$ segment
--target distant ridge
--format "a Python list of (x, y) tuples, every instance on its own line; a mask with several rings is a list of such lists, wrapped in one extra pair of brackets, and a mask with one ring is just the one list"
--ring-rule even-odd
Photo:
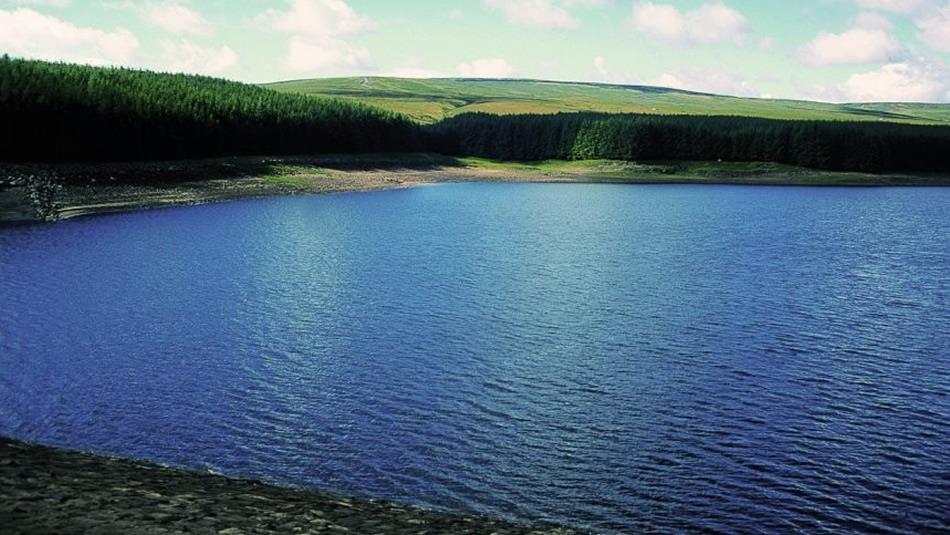
[(472, 78), (459, 77), (455, 78), (438, 78), (434, 80), (453, 80), (459, 82), (471, 83), (488, 82), (526, 82), (538, 84), (563, 85), (609, 89), (614, 88), (620, 88), (645, 92), (670, 93), (677, 93), (708, 96), (715, 96), (730, 97), (728, 95), (658, 86), (654, 86), (633, 84), (620, 84), (605, 82), (583, 81), (567, 81), (540, 79), (496, 78)]
[(616, 113), (643, 113), (677, 115), (723, 115), (798, 120), (876, 121), (916, 124), (950, 125), (950, 104), (902, 103), (851, 103), (839, 104), (783, 99), (747, 98), (644, 85), (620, 85), (597, 82), (579, 82), (533, 79), (438, 78), (422, 79), (383, 77), (351, 77), (347, 78), (306, 79), (264, 84), (268, 88), (280, 91), (355, 100), (405, 114), (419, 122), (430, 123), (466, 112), (484, 112), (500, 114), (590, 111)]

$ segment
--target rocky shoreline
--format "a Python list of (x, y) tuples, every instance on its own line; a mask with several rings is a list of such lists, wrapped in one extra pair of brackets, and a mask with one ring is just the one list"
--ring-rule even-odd
[(56, 221), (89, 215), (184, 205), (203, 204), (258, 197), (367, 190), (413, 185), (413, 176), (432, 173), (415, 169), (393, 169), (385, 173), (372, 169), (344, 169), (329, 171), (308, 161), (291, 160), (294, 166), (288, 170), (285, 159), (250, 158), (232, 158), (183, 162), (145, 162), (101, 164), (0, 165), (0, 224), (18, 224)]
[(343, 497), (311, 491), (283, 488), (252, 481), (231, 479), (221, 476), (177, 470), (143, 462), (115, 459), (27, 444), (0, 437), (0, 532), (14, 534), (51, 533), (63, 534), (80, 533), (205, 533), (240, 534), (244, 533), (425, 534), (568, 535), (578, 531), (556, 526), (542, 527), (521, 526), (483, 517), (458, 515), (419, 509), (381, 502)]
[(354, 162), (325, 158), (302, 158), (260, 159), (234, 158), (185, 162), (159, 162), (63, 165), (10, 165), (0, 169), (0, 225), (57, 221), (90, 215), (175, 206), (203, 204), (261, 197), (330, 193), (400, 188), (431, 183), (476, 181), (578, 181), (577, 178), (522, 174), (496, 170), (474, 169), (456, 166), (448, 162), (404, 161)]
[(182, 205), (202, 204), (260, 197), (387, 189), (446, 182), (562, 182), (585, 183), (790, 185), (815, 186), (950, 186), (950, 175), (876, 175), (826, 172), (799, 168), (791, 169), (767, 165), (740, 171), (727, 164), (714, 164), (702, 170), (685, 164), (633, 165), (615, 170), (617, 163), (607, 162), (599, 167), (574, 166), (569, 161), (554, 167), (537, 164), (462, 160), (430, 154), (301, 156), (276, 158), (258, 157), (241, 157), (186, 161), (82, 164), (0, 164), (0, 225), (23, 224), (62, 220), (89, 215)]

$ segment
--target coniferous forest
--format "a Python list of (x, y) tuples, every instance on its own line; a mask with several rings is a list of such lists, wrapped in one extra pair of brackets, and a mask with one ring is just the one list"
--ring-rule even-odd
[(3, 56), (0, 61), (0, 161), (81, 161), (179, 159), (227, 155), (401, 151), (418, 150), (418, 127), (401, 116), (356, 103), (279, 93), (252, 85), (199, 76), (162, 74), (126, 69), (94, 67), (13, 59)]
[(625, 114), (569, 113), (554, 115), (497, 116), (485, 114), (467, 114), (448, 119), (433, 127), (440, 152), (505, 160), (584, 159), (651, 160), (707, 160), (775, 162), (826, 170), (874, 172), (893, 171), (950, 172), (950, 127), (864, 122), (792, 121), (720, 116), (662, 116)]
[(252, 85), (204, 77), (0, 58), (0, 161), (43, 162), (179, 159), (216, 156), (425, 151), (508, 160), (533, 161), (550, 159), (687, 160), (762, 161), (839, 171), (950, 172), (950, 127), (867, 122), (797, 121), (718, 116), (676, 116), (588, 113), (564, 113), (553, 115), (514, 115), (464, 114), (427, 127), (418, 125), (400, 115), (352, 102), (281, 93)]

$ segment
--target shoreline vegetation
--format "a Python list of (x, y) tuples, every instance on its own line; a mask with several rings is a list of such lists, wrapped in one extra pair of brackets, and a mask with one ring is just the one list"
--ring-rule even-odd
[(174, 161), (59, 164), (0, 164), (0, 225), (62, 220), (91, 215), (163, 207), (212, 203), (250, 198), (401, 188), (427, 184), (459, 182), (518, 182), (646, 184), (711, 184), (812, 186), (950, 186), (950, 174), (879, 174), (823, 171), (787, 165), (761, 162), (637, 162), (610, 160), (515, 162), (473, 158), (459, 158), (423, 153), (396, 153), (271, 157), (238, 157)]
[[(206, 77), (22, 60), (0, 55), (0, 162), (85, 162), (181, 160), (237, 156), (310, 154), (437, 153), (460, 158), (477, 157), (508, 161), (588, 160), (769, 162), (829, 171), (883, 173), (946, 173), (950, 168), (950, 126), (938, 120), (944, 107), (914, 109), (933, 118), (933, 124), (920, 124), (916, 115), (874, 112), (875, 120), (817, 120), (785, 102), (789, 117), (782, 119), (740, 115), (740, 108), (700, 107), (690, 114), (662, 113), (658, 110), (640, 113), (596, 112), (597, 106), (541, 114), (531, 107), (506, 109), (505, 115), (475, 111), (424, 124), (394, 110), (379, 108), (366, 101), (276, 91), (265, 87)], [(499, 80), (492, 91), (503, 92), (505, 85), (519, 82)], [(852, 109), (849, 118), (869, 117)], [(426, 100), (437, 96), (420, 93), (419, 98)], [(571, 92), (590, 88), (571, 86)], [(570, 101), (570, 92), (559, 97)]]
[(28, 444), (0, 437), (0, 522), (4, 533), (180, 533), (185, 532), (236, 533), (309, 533), (414, 534), (433, 533), (523, 535), (572, 535), (579, 531), (553, 525), (529, 527), (473, 515), (461, 515), (415, 508), (377, 501), (339, 496), (313, 491), (287, 488), (210, 474), (173, 469), (150, 463), (112, 458)]
[[(0, 224), (52, 221), (94, 214), (265, 196), (371, 190), (444, 182), (489, 181), (807, 185), (950, 185), (950, 105), (812, 106), (806, 114), (801, 103), (775, 101), (750, 103), (744, 100), (653, 88), (504, 80), (474, 82), (463, 80), (410, 84), (389, 96), (402, 100), (408, 90), (427, 102), (455, 94), (454, 104), (505, 101), (501, 108), (464, 105), (436, 122), (405, 114), (372, 88), (385, 81), (367, 81), (358, 92), (336, 91), (328, 98), (312, 83), (260, 86), (207, 77), (17, 59), (0, 55), (0, 204)], [(538, 90), (556, 107), (539, 109), (512, 97)], [(648, 109), (614, 106), (631, 99), (653, 103)]]

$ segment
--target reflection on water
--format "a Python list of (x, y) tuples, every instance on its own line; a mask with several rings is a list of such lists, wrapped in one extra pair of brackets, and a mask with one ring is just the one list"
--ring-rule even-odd
[(948, 530), (950, 421), (950, 189), (818, 189), (726, 187), (467, 184), (373, 193), (265, 200), (103, 217), (0, 232), (0, 433), (35, 441), (423, 505), (531, 521), (545, 519), (611, 533), (655, 529)]

